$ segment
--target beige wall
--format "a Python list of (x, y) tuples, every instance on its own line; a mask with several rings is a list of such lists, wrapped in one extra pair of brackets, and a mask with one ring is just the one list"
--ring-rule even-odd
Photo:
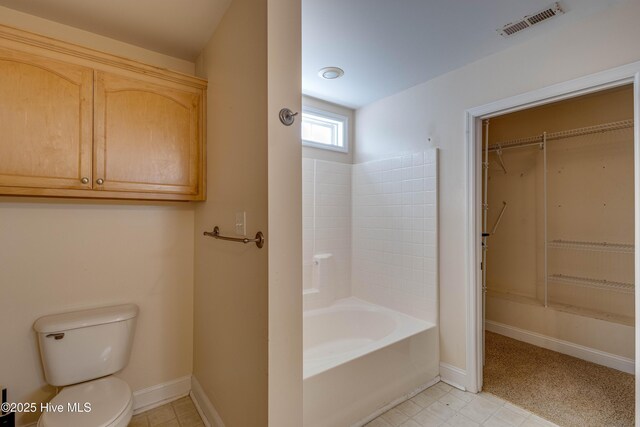
[(428, 146), (427, 137), (432, 136), (432, 144), (440, 149), (439, 185), (440, 203), (439, 242), (441, 361), (463, 369), (466, 365), (466, 323), (467, 303), (465, 299), (467, 273), (461, 256), (465, 251), (466, 234), (465, 229), (467, 211), (465, 137), (465, 111), (470, 108), (635, 61), (640, 60), (640, 29), (635, 18), (640, 15), (640, 1), (627, 1), (577, 23), (552, 31), (541, 31), (539, 36), (515, 47), (485, 58), (432, 80), (359, 109), (356, 115), (356, 163), (383, 157), (391, 153), (408, 153), (422, 150)]
[(355, 142), (355, 110), (316, 98), (308, 96), (302, 96), (302, 105), (316, 108), (348, 117), (348, 135), (349, 153), (344, 153), (335, 151), (319, 149), (314, 147), (306, 146), (302, 146), (302, 157), (351, 164), (353, 161), (353, 157)]
[[(136, 390), (193, 373), (227, 426), (300, 425), (302, 417), (301, 272), (301, 216), (299, 210), (282, 211), (282, 206), (301, 206), (299, 125), (284, 129), (276, 119), (282, 104), (300, 112), (300, 4), (296, 1), (271, 1), (267, 34), (267, 2), (260, 0), (235, 0), (197, 63), (198, 74), (210, 78), (208, 123), (209, 201), (202, 204), (151, 204), (10, 199), (0, 200), (0, 241), (20, 243), (0, 251), (0, 278), (3, 294), (0, 303), (0, 324), (18, 324), (17, 332), (6, 337), (19, 345), (0, 347), (0, 375), (16, 400), (47, 400), (54, 392), (43, 383), (32, 325), (36, 317), (53, 312), (121, 302), (136, 302), (142, 307), (130, 366), (120, 374)], [(0, 22), (184, 73), (194, 73), (197, 65), (79, 30), (0, 7)], [(247, 231), (263, 230), (280, 255), (267, 259), (268, 250), (216, 241), (203, 237), (201, 232), (218, 224), (225, 233), (233, 232), (235, 212), (247, 211)], [(273, 195), (271, 220), (267, 223), (267, 181)], [(271, 61), (267, 71), (267, 36)], [(268, 303), (276, 307), (268, 318)], [(20, 422), (35, 421), (36, 416), (27, 417)], [(268, 227), (277, 235), (270, 240)], [(268, 399), (267, 376), (272, 390)], [(267, 178), (267, 161), (272, 171)], [(299, 40), (292, 52), (292, 40)], [(267, 90), (274, 94), (267, 100)]]
[(258, 251), (257, 246), (218, 241), (201, 235), (218, 224), (224, 234), (234, 234), (235, 212), (246, 211), (248, 235), (260, 230), (270, 238), (267, 228), (267, 131), (267, 2), (263, 0), (235, 0), (231, 4), (198, 62), (200, 73), (209, 78), (208, 101), (208, 201), (197, 206), (195, 224), (195, 296), (194, 375), (227, 427), (267, 426), (268, 318), (268, 245)]
[[(547, 197), (548, 239), (632, 244), (634, 235), (633, 196), (633, 128), (552, 141), (547, 144)], [(489, 289), (542, 299), (544, 294), (544, 180), (543, 152), (537, 147), (504, 150), (503, 158), (507, 171), (505, 175), (495, 153), (491, 154), (488, 185), (489, 203), (489, 227), (496, 222), (504, 200), (509, 204), (497, 231), (489, 240), (487, 279)], [(616, 89), (493, 118), (489, 126), (490, 144), (526, 137), (619, 121), (633, 119), (633, 91), (631, 86)], [(610, 252), (580, 251), (552, 248), (548, 252), (549, 273), (626, 282), (634, 281), (633, 255)], [(578, 287), (559, 283), (549, 283), (549, 301), (627, 317), (632, 321), (634, 308), (633, 299), (623, 293)]]
[[(550, 310), (543, 309), (544, 293), (544, 180), (543, 152), (537, 147), (506, 150), (503, 155), (507, 174), (499, 166), (497, 154), (490, 154), (489, 185), (489, 227), (495, 223), (504, 200), (509, 204), (495, 235), (490, 237), (487, 264), (488, 300), (486, 318), (491, 320), (625, 357), (634, 357), (634, 299), (632, 295), (608, 290), (582, 287), (550, 280), (548, 287)], [(634, 229), (633, 156), (633, 129), (621, 130), (551, 141), (547, 145), (547, 198), (548, 240), (568, 240), (633, 244)], [(628, 86), (493, 118), (490, 122), (490, 144), (551, 132), (563, 131), (633, 118), (633, 89)], [(549, 273), (634, 283), (633, 253), (626, 253), (562, 249), (550, 247), (547, 256)], [(529, 297), (528, 301), (513, 297)]]
[(534, 304), (529, 301), (516, 301), (503, 298), (497, 298), (489, 295), (487, 299), (487, 311), (492, 313), (488, 320), (545, 336), (550, 337), (632, 360), (635, 358), (635, 327), (586, 316), (582, 316), (560, 310), (553, 310), (545, 309), (541, 304)]
[[(32, 325), (39, 316), (72, 310), (132, 302), (140, 306), (140, 314), (131, 359), (128, 367), (119, 375), (127, 381), (135, 391), (190, 375), (192, 371), (193, 349), (193, 248), (194, 204), (74, 201), (61, 199), (0, 198), (0, 325), (12, 325), (3, 331), (3, 343), (0, 347), (0, 376), (3, 385), (9, 387), (12, 401), (46, 401), (54, 395), (54, 389), (46, 385), (41, 368), (38, 349)], [(194, 64), (26, 14), (0, 7), (0, 23), (137, 60), (153, 65), (193, 74)], [(18, 425), (35, 421), (36, 415), (19, 416)]]
[(0, 24), (10, 26), (68, 42), (73, 43), (119, 56), (143, 62), (147, 64), (193, 75), (196, 65), (192, 62), (162, 54), (103, 36), (31, 15), (1, 6), (0, 7)]
[[(162, 205), (104, 202), (51, 201), (31, 198), (17, 199), (1, 198), (0, 204), (0, 323), (3, 327), (3, 343), (0, 347), (0, 376), (4, 386), (8, 386), (13, 402), (42, 402), (51, 398), (56, 391), (44, 381), (33, 323), (39, 316), (74, 310), (124, 303), (136, 303), (140, 309), (132, 356), (128, 366), (119, 376), (126, 380), (135, 391), (190, 375), (192, 370), (193, 284), (193, 236), (194, 214), (190, 204), (166, 204)], [(19, 425), (37, 420), (37, 414), (26, 414), (19, 417)]]
[[(195, 306), (195, 334), (194, 375), (226, 426), (300, 426), (302, 418), (302, 291), (301, 158), (299, 119), (292, 127), (285, 127), (278, 121), (278, 111), (285, 106), (300, 112), (300, 3), (296, 0), (234, 0), (197, 63), (198, 73), (209, 78), (208, 125), (208, 201), (196, 209)], [(234, 234), (235, 212), (247, 211), (247, 234), (262, 230), (268, 242), (263, 249), (204, 238), (201, 232), (218, 224), (225, 234)]]
[(268, 329), (269, 342), (268, 349), (268, 425), (272, 427), (298, 427), (302, 425), (302, 220), (302, 185), (300, 131), (300, 119), (291, 127), (283, 126), (278, 119), (279, 110), (285, 106), (294, 111), (301, 111), (301, 0), (268, 0), (268, 152), (268, 230), (267, 234), (269, 250), (268, 274), (269, 304)]

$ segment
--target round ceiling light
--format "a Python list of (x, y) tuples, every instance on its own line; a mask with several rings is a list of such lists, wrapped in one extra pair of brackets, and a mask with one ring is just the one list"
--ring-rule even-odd
[(340, 68), (336, 67), (326, 67), (319, 70), (318, 75), (324, 79), (331, 80), (339, 78), (343, 76), (344, 75), (344, 71)]

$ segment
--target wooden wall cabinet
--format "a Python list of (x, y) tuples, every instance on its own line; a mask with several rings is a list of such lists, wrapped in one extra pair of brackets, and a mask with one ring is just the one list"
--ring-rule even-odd
[(205, 132), (206, 81), (6, 27), (0, 26), (0, 195), (167, 200), (204, 200), (206, 195)]
[(94, 165), (95, 183), (102, 179), (96, 188), (105, 191), (129, 191), (196, 195), (199, 187), (200, 151), (200, 114), (201, 94), (188, 88), (172, 88), (97, 71), (95, 80)]
[(0, 49), (0, 186), (65, 189), (76, 189), (91, 188), (91, 182), (82, 183), (81, 177), (91, 177), (92, 155), (93, 69), (53, 61), (29, 54)]

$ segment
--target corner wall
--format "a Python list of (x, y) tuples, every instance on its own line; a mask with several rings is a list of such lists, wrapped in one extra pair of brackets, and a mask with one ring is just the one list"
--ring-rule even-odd
[[(438, 319), (437, 256), (438, 241), (437, 234), (437, 150), (432, 149), (410, 155), (389, 157), (384, 159), (353, 165), (353, 227), (352, 239), (353, 253), (352, 276), (352, 291), (354, 296), (436, 324)], [(433, 361), (439, 359), (436, 351)]]
[(302, 408), (302, 354), (302, 212), (301, 131), (299, 118), (292, 126), (284, 126), (279, 119), (279, 112), (284, 106), (294, 111), (301, 111), (301, 0), (268, 0), (268, 205), (269, 270), (268, 283), (269, 290), (268, 343), (268, 425), (275, 427), (300, 427), (303, 421)]
[[(628, 128), (594, 134), (549, 141), (546, 151), (546, 189), (544, 181), (543, 151), (535, 147), (506, 150), (502, 156), (506, 171), (502, 169), (495, 154), (489, 156), (488, 207), (488, 224), (495, 224), (504, 200), (508, 205), (496, 233), (490, 237), (487, 259), (487, 283), (490, 290), (544, 301), (545, 269), (546, 256), (549, 274), (630, 283), (634, 281), (633, 253), (607, 250), (598, 251), (554, 245), (553, 241), (602, 242), (632, 245), (634, 232), (633, 151), (633, 128)], [(521, 138), (633, 119), (633, 86), (627, 86), (492, 118), (489, 125), (490, 144)], [(605, 319), (633, 325), (634, 301), (631, 294), (610, 289), (600, 289), (548, 278), (548, 299), (550, 304), (558, 304), (583, 311), (583, 315), (601, 316)], [(549, 247), (545, 256), (545, 196), (547, 200), (546, 212)], [(628, 344), (632, 353), (633, 341)]]
[[(194, 375), (208, 399), (219, 414), (226, 426), (266, 426), (268, 414), (268, 262), (269, 242), (267, 202), (267, 150), (268, 146), (267, 105), (267, 0), (233, 0), (198, 61), (199, 73), (209, 79), (207, 116), (208, 200), (197, 207), (195, 218)], [(217, 225), (225, 235), (235, 235), (235, 213), (246, 210), (246, 230), (251, 236), (259, 230), (266, 234), (267, 244), (264, 248), (217, 240), (201, 235)]]
[[(623, 357), (632, 372), (634, 353), (634, 292), (588, 286), (574, 281), (553, 281), (553, 275), (634, 283), (634, 252), (586, 249), (582, 246), (554, 245), (553, 241), (598, 242), (633, 244), (634, 229), (633, 154), (633, 128), (628, 128), (549, 141), (546, 146), (547, 181), (545, 190), (543, 151), (536, 147), (504, 151), (503, 157), (506, 172), (500, 167), (495, 153), (489, 156), (488, 206), (488, 224), (495, 224), (504, 200), (508, 206), (495, 234), (490, 237), (487, 258), (487, 293), (486, 316), (488, 330), (498, 324), (502, 331), (521, 330), (584, 347), (611, 355), (604, 359), (604, 364), (621, 369), (616, 363)], [(489, 128), (490, 144), (538, 135), (633, 119), (633, 86), (625, 86), (491, 118)], [(545, 256), (548, 264), (548, 308), (544, 308), (545, 288)], [(548, 249), (545, 255), (545, 196), (547, 200), (546, 210)]]
[[(422, 84), (358, 109), (356, 116), (355, 163), (378, 159), (392, 153), (421, 151), (430, 146), (440, 147), (439, 265), (441, 361), (461, 369), (466, 368), (466, 318), (468, 302), (466, 298), (467, 271), (464, 265), (467, 237), (465, 230), (467, 205), (465, 139), (465, 111), (473, 107), (639, 60), (640, 56), (640, 29), (635, 18), (640, 15), (640, 2), (626, 1), (582, 21), (554, 31), (550, 31), (510, 49), (485, 58)], [(426, 141), (428, 137), (433, 137), (431, 144)]]

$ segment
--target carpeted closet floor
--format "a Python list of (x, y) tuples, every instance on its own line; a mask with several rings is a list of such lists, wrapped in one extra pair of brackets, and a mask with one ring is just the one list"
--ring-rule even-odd
[(494, 333), (486, 332), (486, 355), (483, 390), (522, 407), (563, 427), (611, 427), (634, 426), (634, 376), (622, 372), (528, 344)]

